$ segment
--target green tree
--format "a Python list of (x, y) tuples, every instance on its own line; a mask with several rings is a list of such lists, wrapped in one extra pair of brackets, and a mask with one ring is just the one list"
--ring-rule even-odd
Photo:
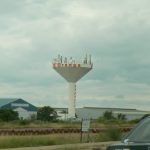
[(35, 114), (31, 114), (29, 118), (29, 120), (33, 121), (37, 120), (37, 115)]
[(53, 121), (57, 120), (57, 118), (58, 116), (56, 111), (52, 108), (48, 106), (43, 106), (45, 107), (40, 108), (37, 113), (37, 119), (43, 121)]
[(120, 120), (126, 120), (126, 115), (124, 114), (119, 113), (117, 116), (117, 119)]
[(141, 120), (145, 119), (145, 118), (150, 116), (150, 114), (145, 114), (144, 116), (139, 119)]
[(107, 120), (111, 120), (116, 118), (114, 117), (112, 111), (105, 111), (103, 115), (103, 118)]
[(68, 112), (67, 110), (63, 110), (62, 109), (61, 114), (64, 114), (65, 117), (64, 118), (66, 121)]
[(0, 110), (0, 120), (5, 121), (9, 121), (18, 120), (19, 119), (18, 114), (18, 112), (11, 110)]

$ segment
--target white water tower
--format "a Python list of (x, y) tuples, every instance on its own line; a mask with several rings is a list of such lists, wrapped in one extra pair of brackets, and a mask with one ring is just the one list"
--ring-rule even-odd
[(85, 57), (83, 61), (84, 62), (79, 62), (75, 61), (71, 56), (69, 59), (67, 57), (63, 58), (62, 56), (58, 55), (58, 57), (54, 59), (53, 64), (53, 69), (55, 69), (69, 84), (69, 102), (68, 117), (71, 118), (75, 118), (75, 111), (76, 93), (76, 82), (80, 79), (87, 73), (91, 70), (93, 65), (91, 61), (91, 55)]

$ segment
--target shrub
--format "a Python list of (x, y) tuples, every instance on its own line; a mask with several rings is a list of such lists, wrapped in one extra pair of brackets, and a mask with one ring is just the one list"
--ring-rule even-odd
[(112, 111), (106, 111), (105, 113), (104, 111), (103, 117), (104, 119), (109, 120), (115, 119), (115, 117), (113, 115)]
[(102, 141), (100, 142), (105, 141), (115, 141), (120, 140), (122, 136), (121, 131), (119, 128), (111, 127), (109, 127), (106, 132), (100, 133), (98, 137), (98, 141)]
[(3, 121), (8, 121), (6, 122), (10, 121), (17, 120), (19, 119), (18, 116), (18, 112), (11, 110), (0, 110), (0, 120)]
[(110, 140), (115, 141), (122, 139), (121, 138), (121, 132), (119, 128), (111, 127), (109, 128), (108, 129), (106, 132), (107, 137), (108, 136)]
[(29, 125), (30, 123), (30, 121), (28, 120), (20, 120), (19, 123), (19, 125), (24, 125), (22, 126), (26, 125)]
[(58, 116), (57, 117), (57, 112), (52, 108), (48, 106), (43, 106), (45, 107), (40, 108), (37, 113), (37, 119), (43, 121), (56, 121)]

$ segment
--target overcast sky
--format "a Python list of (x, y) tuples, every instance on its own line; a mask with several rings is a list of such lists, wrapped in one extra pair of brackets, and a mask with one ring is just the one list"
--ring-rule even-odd
[(0, 97), (11, 98), (21, 98), (26, 100), (34, 105), (39, 106), (49, 105), (53, 107), (68, 107), (68, 83), (52, 69), (52, 61), (59, 53), (63, 56), (72, 57), (76, 59), (81, 59), (85, 57), (85, 54), (92, 54), (92, 60), (94, 65), (92, 70), (77, 83), (77, 107), (89, 106), (96, 107), (110, 107), (133, 108), (144, 110), (150, 110), (150, 8), (150, 0), (113, 0), (109, 1), (103, 0), (0, 0)]

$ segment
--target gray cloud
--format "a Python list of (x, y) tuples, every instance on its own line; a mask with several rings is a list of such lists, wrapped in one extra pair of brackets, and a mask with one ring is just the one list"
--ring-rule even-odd
[[(43, 102), (48, 105), (62, 106), (66, 107), (67, 103), (67, 84), (52, 68), (51, 63), (53, 58), (60, 54), (64, 56), (71, 56), (80, 59), (87, 53), (91, 53), (94, 65), (93, 70), (78, 83), (77, 107), (89, 105), (104, 106), (108, 100), (107, 107), (129, 107), (132, 100), (132, 107), (139, 105), (142, 109), (145, 108), (150, 96), (149, 92), (150, 88), (150, 73), (149, 68), (150, 62), (149, 58), (150, 52), (149, 50), (150, 46), (149, 41), (150, 13), (149, 6), (150, 2), (147, 0), (142, 1), (138, 0), (131, 1), (129, 0), (122, 2), (118, 0), (107, 1), (97, 0), (89, 1), (91, 0), (63, 1), (58, 0), (52, 1), (44, 0), (25, 0), (23, 1), (11, 0), (0, 1), (0, 60), (0, 87), (2, 97), (23, 97), (38, 105)], [(57, 96), (55, 91), (58, 91)]]

